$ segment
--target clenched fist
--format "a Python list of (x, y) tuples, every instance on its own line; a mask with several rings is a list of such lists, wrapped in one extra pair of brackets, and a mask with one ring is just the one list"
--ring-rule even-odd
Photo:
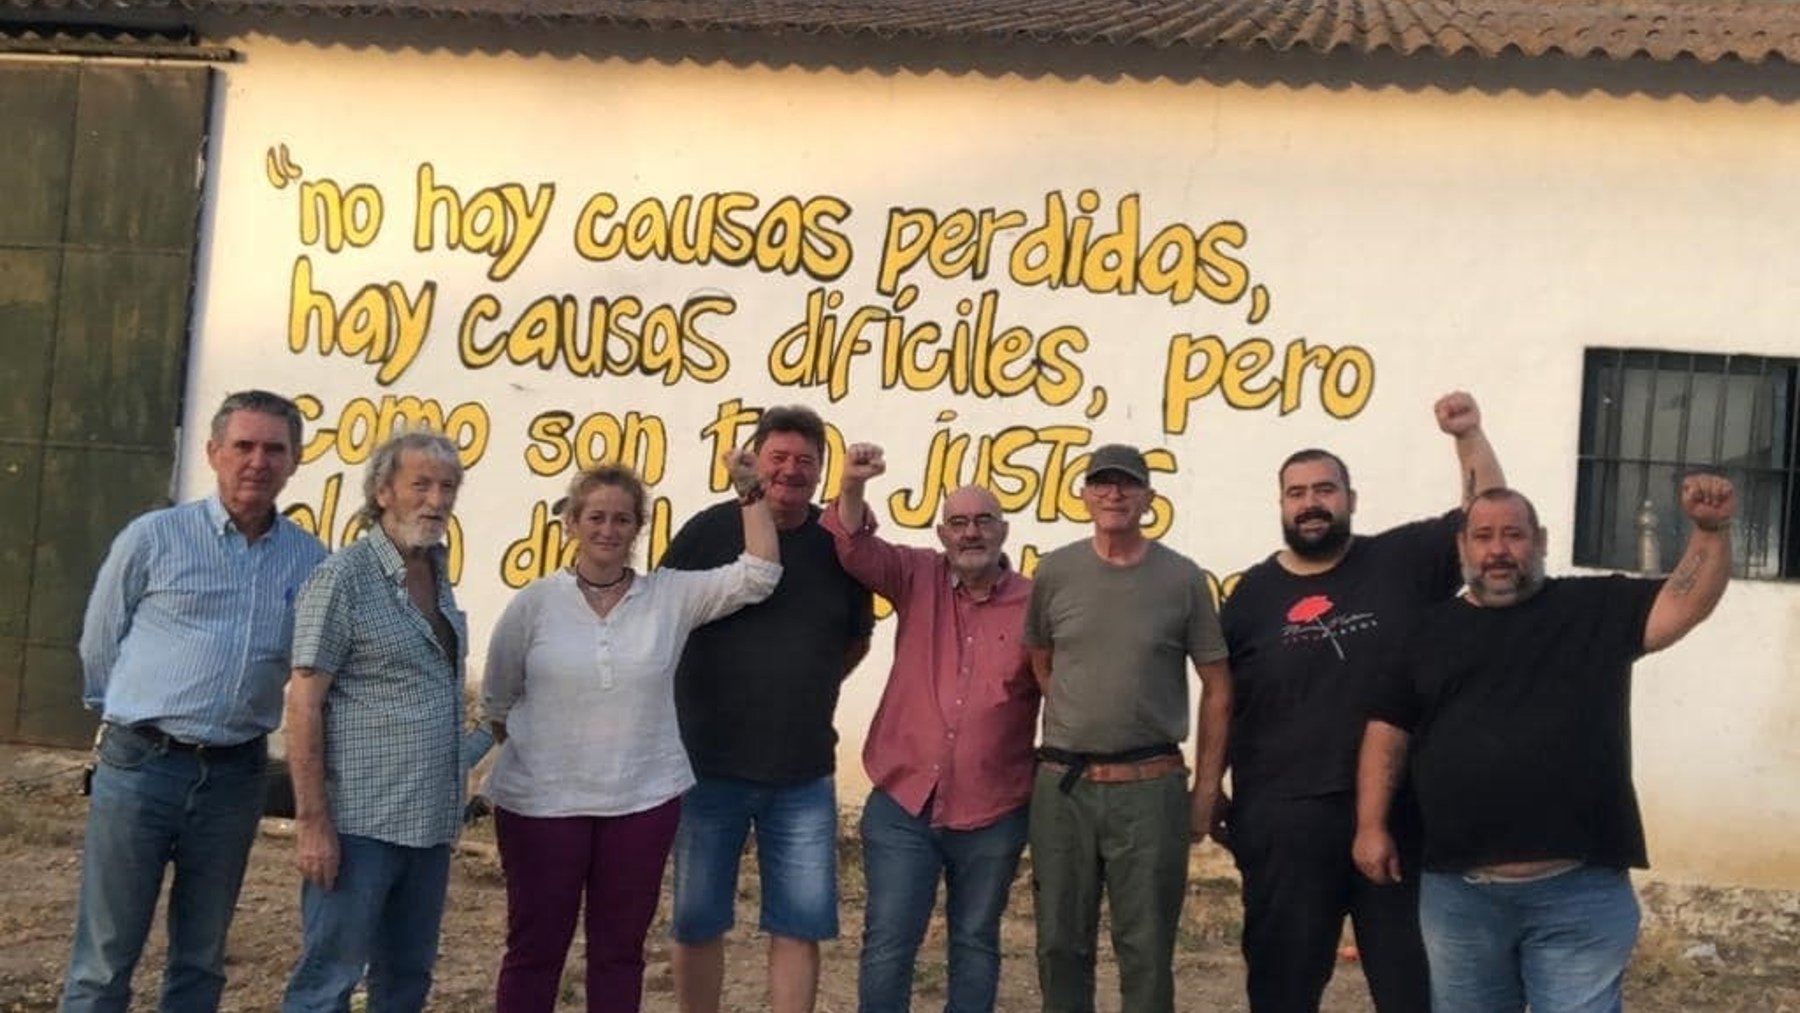
[(884, 473), (886, 468), (882, 447), (871, 443), (855, 443), (847, 447), (842, 478), (846, 481), (861, 484)]
[(1438, 399), (1434, 406), (1437, 423), (1441, 431), (1454, 437), (1463, 437), (1479, 430), (1481, 423), (1479, 407), (1471, 395), (1463, 391), (1454, 391)]
[(1706, 531), (1716, 531), (1729, 524), (1735, 513), (1735, 492), (1733, 484), (1722, 476), (1706, 474), (1688, 475), (1683, 481), (1681, 492), (1681, 510), (1699, 528)]

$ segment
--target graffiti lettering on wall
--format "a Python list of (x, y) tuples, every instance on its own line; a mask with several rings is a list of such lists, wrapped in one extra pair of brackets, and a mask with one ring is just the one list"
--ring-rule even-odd
[[(1210, 405), (1241, 412), (1318, 410), (1337, 420), (1358, 415), (1374, 395), (1375, 360), (1363, 347), (1292, 337), (1198, 333), (1196, 315), (1240, 314), (1245, 327), (1263, 330), (1273, 309), (1273, 293), (1251, 270), (1248, 227), (1238, 221), (1157, 220), (1140, 194), (1050, 191), (1017, 207), (888, 206), (867, 215), (842, 196), (723, 191), (629, 196), (603, 189), (570, 195), (555, 182), (450, 180), (428, 161), (414, 166), (409, 193), (394, 194), (373, 183), (306, 175), (283, 147), (270, 149), (269, 183), (293, 202), (299, 247), (287, 273), (286, 346), (290, 354), (364, 363), (376, 387), (392, 390), (424, 361), (473, 372), (519, 370), (581, 380), (650, 378), (662, 387), (747, 380), (821, 394), (832, 402), (870, 390), (933, 394), (932, 407), (910, 429), (928, 434), (917, 472), (885, 495), (889, 517), (904, 527), (928, 528), (945, 493), (970, 481), (992, 487), (1006, 512), (1044, 522), (1087, 520), (1078, 480), (1111, 403), (1104, 380), (1126, 381), (1160, 366), (1161, 433), (1184, 435)], [(425, 423), (449, 433), (470, 469), (491, 458), (490, 446), (537, 478), (558, 478), (606, 460), (635, 467), (653, 491), (647, 542), (652, 563), (666, 546), (677, 505), (656, 491), (671, 469), (670, 446), (697, 442), (709, 451), (708, 491), (728, 486), (718, 453), (743, 442), (759, 415), (740, 395), (718, 401), (710, 421), (677, 433), (666, 411), (615, 402), (600, 410), (551, 400), (527, 419), (496, 418), (489, 403), (386, 393), (330, 405), (321, 393), (299, 397), (311, 433), (301, 463), (354, 468), (394, 428)], [(553, 499), (534, 500), (493, 562), (504, 585), (519, 588), (573, 556)], [(1045, 307), (1077, 305), (1068, 300), (1152, 300), (1181, 317), (1157, 336), (1106, 332), (1092, 311), (1045, 321)], [(339, 470), (326, 480), (320, 501), (289, 512), (333, 546), (361, 531)], [(379, 276), (343, 283), (335, 261), (367, 252), (398, 213), (412, 254), (377, 258)], [(994, 399), (1055, 411), (990, 431), (960, 423), (969, 406)], [(646, 268), (708, 270), (709, 283), (673, 293), (647, 291)], [(788, 285), (778, 303), (714, 285), (721, 269)], [(834, 494), (845, 435), (829, 429), (823, 495)], [(479, 257), (480, 280), (459, 284), (441, 255)], [(1176, 506), (1157, 495), (1146, 527), (1153, 536), (1170, 531)], [(1146, 454), (1153, 472), (1178, 474), (1177, 453), (1161, 446)], [(562, 267), (561, 285), (539, 286), (529, 268), (546, 259)], [(856, 236), (880, 236), (866, 272)], [(1020, 562), (1029, 572), (1037, 550), (1024, 545)], [(463, 565), (460, 530), (453, 541), (457, 574)], [(596, 264), (631, 269), (582, 275)]]

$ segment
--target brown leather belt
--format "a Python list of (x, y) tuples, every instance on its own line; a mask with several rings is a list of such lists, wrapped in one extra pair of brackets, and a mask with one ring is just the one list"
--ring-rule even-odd
[[(1186, 772), (1184, 757), (1177, 755), (1166, 755), (1136, 762), (1088, 763), (1082, 769), (1080, 778), (1095, 783), (1130, 783), (1155, 779), (1176, 771)], [(1044, 765), (1052, 770), (1067, 771), (1071, 765), (1045, 759)]]
[(1049, 746), (1041, 746), (1036, 750), (1039, 761), (1064, 772), (1059, 781), (1059, 791), (1069, 794), (1079, 780), (1086, 779), (1095, 783), (1129, 783), (1153, 779), (1178, 770), (1186, 770), (1179, 746), (1174, 743), (1161, 743), (1115, 752), (1100, 753), (1071, 751)]

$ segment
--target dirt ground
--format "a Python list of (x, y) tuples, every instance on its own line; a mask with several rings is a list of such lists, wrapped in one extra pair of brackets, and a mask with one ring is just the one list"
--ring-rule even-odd
[[(54, 1010), (67, 947), (79, 869), (85, 801), (76, 795), (80, 754), (0, 747), (0, 1011)], [(1659, 921), (1653, 903), (1628, 986), (1628, 1008), (1649, 1013), (1744, 1011), (1800, 1013), (1800, 960), (1786, 915), (1774, 919), (1777, 930), (1732, 931), (1724, 938), (1695, 938)], [(231, 939), (225, 1009), (241, 1011), (273, 1010), (298, 948), (297, 885), (291, 842), (281, 821), (266, 821), (251, 862)], [(488, 825), (473, 829), (455, 862), (431, 1009), (453, 1011), (488, 1010), (504, 931), (504, 891)], [(1234, 874), (1224, 857), (1209, 847), (1197, 855), (1177, 955), (1177, 992), (1182, 1010), (1243, 1011), (1241, 962), (1235, 950), (1240, 918)], [(843, 848), (843, 938), (825, 946), (820, 1012), (854, 1011), (857, 945), (861, 927), (861, 879), (854, 845)], [(1028, 873), (1021, 873), (1004, 926), (1000, 1010), (1021, 1012), (1038, 1009)], [(762, 1009), (763, 940), (740, 927), (728, 947), (726, 1010)], [(645, 1009), (657, 1013), (675, 1011), (663, 920), (650, 935)], [(944, 983), (942, 925), (928, 937), (915, 977), (915, 1009), (941, 1009)], [(1329, 1013), (1369, 1009), (1367, 994), (1353, 963), (1344, 962), (1330, 987), (1324, 1008)], [(152, 1009), (163, 947), (158, 931), (137, 974), (135, 1009)], [(1119, 1011), (1115, 975), (1103, 943), (1099, 995), (1100, 1011)], [(578, 940), (559, 1009), (582, 1010)], [(754, 919), (754, 880), (747, 876), (740, 891), (740, 919)]]

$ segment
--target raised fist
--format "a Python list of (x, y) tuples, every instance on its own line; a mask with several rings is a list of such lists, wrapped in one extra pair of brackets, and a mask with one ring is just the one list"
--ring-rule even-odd
[(761, 482), (757, 469), (757, 456), (746, 448), (737, 448), (726, 452), (722, 456), (722, 462), (726, 467), (734, 490), (741, 496), (760, 486)]
[(885, 473), (885, 463), (881, 446), (870, 443), (855, 443), (846, 448), (843, 480), (861, 483)]
[(1728, 525), (1735, 513), (1735, 491), (1731, 482), (1722, 476), (1707, 474), (1693, 474), (1683, 480), (1681, 492), (1681, 507), (1684, 514), (1700, 529), (1713, 531)]
[(1481, 422), (1479, 408), (1472, 396), (1465, 391), (1454, 391), (1438, 399), (1434, 406), (1437, 423), (1441, 431), (1454, 437), (1461, 437), (1479, 430)]

